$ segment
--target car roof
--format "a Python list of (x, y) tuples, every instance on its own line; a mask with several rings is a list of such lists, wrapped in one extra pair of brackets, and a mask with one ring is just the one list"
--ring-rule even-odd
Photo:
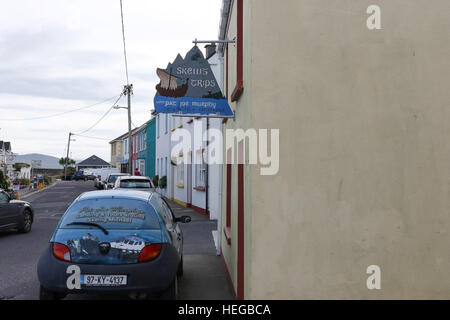
[(157, 194), (151, 191), (141, 191), (134, 189), (121, 189), (117, 190), (108, 190), (94, 191), (86, 192), (81, 195), (77, 198), (77, 201), (85, 200), (98, 199), (118, 199), (116, 198), (125, 199), (138, 200), (145, 201), (149, 201), (152, 196)]
[(148, 177), (144, 176), (133, 176), (127, 175), (129, 176), (122, 176), (118, 178), (121, 179), (129, 179), (144, 180), (152, 180)]
[(108, 177), (111, 176), (126, 176), (129, 174), (119, 173), (112, 173), (108, 175)]

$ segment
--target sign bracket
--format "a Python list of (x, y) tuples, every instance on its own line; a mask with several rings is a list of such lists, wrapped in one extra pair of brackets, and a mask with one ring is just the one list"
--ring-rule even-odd
[(196, 45), (199, 43), (203, 44), (203, 43), (207, 44), (220, 43), (230, 43), (234, 44), (236, 43), (236, 39), (230, 40), (197, 40), (197, 37), (196, 39), (191, 42), (194, 43)]

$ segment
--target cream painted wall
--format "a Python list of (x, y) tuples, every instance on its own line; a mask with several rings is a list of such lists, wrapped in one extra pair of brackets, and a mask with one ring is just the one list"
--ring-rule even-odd
[[(448, 89), (450, 76), (449, 1), (372, 0), (368, 1), (286, 0), (281, 3), (267, 0), (247, 0), (245, 4), (244, 93), (238, 103), (231, 106), (236, 112), (236, 121), (229, 120), (224, 128), (280, 128), (280, 172), (274, 176), (259, 176), (259, 166), (245, 166), (246, 299), (385, 299), (449, 299), (450, 279), (447, 275), (450, 265), (449, 237), (450, 179), (450, 93)], [(235, 165), (233, 178), (232, 225), (232, 246), (222, 242), (223, 254), (232, 278), (236, 284), (237, 206), (237, 169)], [(366, 8), (377, 3), (382, 9), (382, 30), (370, 31), (366, 28)], [(380, 265), (382, 273), (381, 290), (367, 290), (366, 285), (366, 268), (373, 264)], [(235, 48), (230, 46), (229, 95), (235, 86)], [(226, 173), (224, 169), (223, 180), (222, 217), (226, 220)], [(232, 22), (228, 35), (229, 40), (235, 36), (236, 25)], [(237, 20), (234, 7), (231, 22)]]
[[(252, 68), (251, 39), (251, 29), (244, 25), (244, 69), (243, 73), (244, 81), (244, 92), (238, 102), (229, 103), (236, 116), (235, 120), (230, 119), (223, 127), (224, 137), (226, 129), (247, 129), (252, 127), (252, 84), (253, 78), (251, 72)], [(232, 189), (231, 212), (231, 245), (228, 244), (222, 231), (222, 253), (232, 280), (236, 292), (237, 290), (237, 251), (238, 239), (237, 235), (238, 201), (238, 167), (235, 163), (232, 167)], [(252, 207), (251, 190), (252, 186), (251, 181), (253, 175), (250, 173), (253, 168), (247, 164), (244, 167), (244, 197), (245, 225), (244, 229), (245, 239), (244, 251), (245, 257), (244, 266), (244, 293), (246, 298), (251, 297), (250, 293), (252, 288), (250, 283), (251, 279), (250, 275), (252, 262), (251, 231), (251, 211)], [(228, 57), (229, 61), (228, 92), (229, 102), (232, 93), (236, 85), (236, 46), (231, 44), (228, 47), (229, 53)], [(223, 166), (222, 187), (222, 221), (224, 227), (226, 223), (226, 166)], [(234, 39), (236, 36), (236, 26), (237, 16), (236, 3), (234, 3), (231, 13), (230, 23), (227, 35), (228, 39)], [(244, 21), (251, 21), (251, 7), (246, 5), (244, 8)], [(227, 155), (226, 145), (224, 142), (224, 148), (223, 153), (225, 160)]]
[[(253, 1), (252, 49), (253, 67), (253, 123), (258, 127), (281, 128), (280, 173), (272, 177), (252, 176), (252, 243), (251, 298), (369, 299), (374, 298), (449, 298), (450, 280), (446, 272), (450, 267), (449, 235), (450, 179), (449, 100), (450, 59), (449, 21), (450, 1), (436, 1), (363, 1), (287, 0), (282, 5), (266, 0)], [(382, 30), (370, 31), (366, 28), (366, 8), (371, 4), (380, 4), (382, 12)], [(370, 291), (366, 287), (366, 267), (373, 264), (380, 265), (382, 273), (382, 289)], [(273, 112), (274, 104), (280, 112)], [(278, 201), (273, 200), (274, 189)]]

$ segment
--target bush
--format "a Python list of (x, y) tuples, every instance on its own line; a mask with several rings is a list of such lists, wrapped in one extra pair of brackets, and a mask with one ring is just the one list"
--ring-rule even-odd
[(164, 176), (159, 180), (159, 185), (161, 189), (165, 189), (167, 186), (167, 178), (168, 177)]
[(9, 183), (3, 173), (4, 172), (0, 170), (0, 189), (7, 190), (9, 190), (10, 186)]
[(156, 189), (159, 185), (159, 176), (157, 175), (155, 176), (154, 176), (152, 180), (155, 187)]
[(21, 185), (26, 186), (30, 185), (29, 184), (29, 179), (19, 179), (18, 181)]

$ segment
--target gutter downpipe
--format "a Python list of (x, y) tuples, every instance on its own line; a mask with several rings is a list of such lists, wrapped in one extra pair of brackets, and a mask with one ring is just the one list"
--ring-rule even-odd
[[(234, 0), (223, 0), (222, 4), (221, 13), (221, 20), (219, 30), (219, 40), (224, 40), (227, 33), (231, 12), (231, 9), (233, 5)], [(216, 252), (217, 256), (221, 256), (222, 252), (221, 247), (222, 231), (222, 201), (223, 179), (223, 164), (220, 164), (220, 174), (221, 172), (220, 180), (221, 182), (218, 187), (219, 191), (219, 197), (221, 204), (218, 208), (217, 231), (217, 245)], [(221, 87), (223, 93), (223, 83), (225, 74), (225, 70), (223, 54), (223, 50), (224, 44), (219, 42), (218, 49), (218, 53), (221, 72)], [(221, 123), (220, 126), (221, 130), (223, 130), (223, 126)]]

